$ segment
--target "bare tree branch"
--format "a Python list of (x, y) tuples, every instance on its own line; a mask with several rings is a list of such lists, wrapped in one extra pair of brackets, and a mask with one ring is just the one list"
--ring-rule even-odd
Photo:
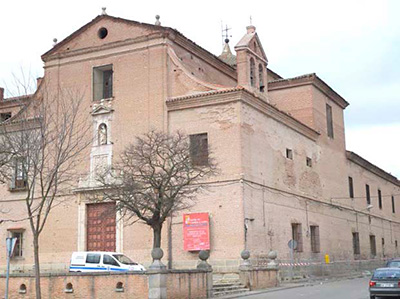
[(154, 234), (153, 247), (160, 247), (162, 226), (167, 217), (178, 211), (188, 209), (193, 205), (198, 194), (204, 186), (196, 183), (216, 173), (216, 164), (210, 155), (203, 164), (198, 166), (193, 163), (191, 153), (191, 145), (187, 136), (180, 132), (171, 135), (157, 131), (151, 131), (143, 136), (137, 137), (134, 143), (127, 146), (120, 156), (119, 160), (112, 169), (106, 170), (99, 174), (97, 178), (103, 189), (101, 200), (114, 201), (118, 210), (129, 219), (142, 222), (152, 227)]
[(24, 106), (16, 117), (11, 120), (0, 125), (0, 183), (12, 182), (10, 188), (23, 193), (27, 215), (24, 219), (28, 219), (32, 231), (35, 262), (36, 290), (36, 298), (40, 298), (39, 237), (45, 226), (52, 209), (57, 204), (56, 199), (60, 194), (64, 194), (70, 190), (72, 182), (76, 182), (78, 175), (76, 169), (81, 161), (82, 153), (91, 143), (91, 130), (90, 123), (79, 113), (83, 110), (82, 105), (84, 97), (81, 93), (69, 90), (57, 90), (53, 95), (43, 82), (40, 89), (36, 92)]

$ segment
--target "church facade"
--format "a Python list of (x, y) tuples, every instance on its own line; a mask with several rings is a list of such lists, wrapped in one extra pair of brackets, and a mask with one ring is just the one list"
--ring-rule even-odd
[[(232, 52), (227, 41), (223, 52), (218, 58), (173, 29), (164, 27), (158, 22), (154, 25), (101, 15), (73, 33), (43, 55), (44, 75), (38, 87), (45, 85), (51, 90), (72, 89), (84, 92), (84, 109), (79, 116), (91, 123), (93, 143), (85, 153), (85, 161), (76, 171), (83, 174), (61, 203), (54, 208), (41, 237), (41, 266), (44, 271), (67, 269), (72, 252), (90, 250), (118, 251), (145, 265), (151, 262), (152, 231), (140, 222), (128, 226), (118, 215), (106, 214), (112, 203), (92, 203), (86, 194), (97, 188), (93, 176), (98, 166), (110, 166), (124, 148), (138, 136), (154, 129), (172, 133), (179, 130), (203, 140), (211, 149), (220, 169), (219, 174), (207, 182), (208, 189), (199, 195), (195, 206), (168, 219), (163, 229), (162, 246), (165, 253), (163, 260), (171, 267), (186, 268), (196, 266), (199, 251), (184, 250), (184, 227), (183, 214), (207, 213), (209, 224), (210, 261), (216, 271), (236, 271), (240, 261), (240, 251), (248, 249), (253, 259), (262, 258), (271, 250), (277, 251), (279, 260), (289, 260), (288, 242), (293, 239), (298, 244), (294, 254), (297, 260), (322, 261), (327, 253), (332, 261), (372, 260), (398, 256), (400, 236), (400, 183), (398, 179), (354, 153), (346, 150), (343, 112), (349, 103), (314, 73), (292, 78), (283, 78), (269, 69), (267, 57), (254, 26), (247, 26), (247, 31)], [(33, 258), (32, 238), (28, 223), (4, 221), (0, 226), (1, 238), (12, 236), (19, 238), (17, 253), (12, 259), (11, 266), (15, 272), (32, 270)], [(6, 219), (23, 219), (25, 188), (17, 180), (14, 185), (0, 184), (0, 203), (2, 210), (7, 210)], [(5, 99), (2, 91), (0, 95), (0, 112), (3, 125), (18, 120), (18, 110), (28, 102), (35, 99), (35, 95)], [(1, 265), (5, 266), (5, 256), (1, 255)], [(0, 244), (0, 250), (5, 251), (4, 244)]]

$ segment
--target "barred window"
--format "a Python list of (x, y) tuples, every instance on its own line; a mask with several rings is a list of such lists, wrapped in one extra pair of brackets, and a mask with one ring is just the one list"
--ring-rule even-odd
[(26, 159), (21, 157), (15, 159), (13, 176), (11, 182), (11, 189), (14, 190), (22, 189), (23, 191), (27, 186), (27, 172)]
[(319, 226), (316, 226), (312, 225), (311, 227), (310, 225), (311, 241), (311, 251), (314, 253), (319, 253), (320, 251), (320, 239), (319, 230)]
[(303, 251), (302, 232), (302, 225), (299, 223), (292, 223), (292, 239), (297, 242), (297, 247), (294, 251), (301, 252)]
[(353, 239), (353, 252), (355, 255), (359, 255), (360, 253), (360, 249), (359, 234), (358, 232), (354, 232), (352, 233)]
[(192, 163), (193, 165), (198, 166), (203, 166), (208, 164), (208, 137), (207, 133), (204, 133), (200, 134), (190, 135), (190, 152)]
[(370, 248), (371, 256), (374, 257), (376, 256), (376, 240), (374, 235), (370, 235)]

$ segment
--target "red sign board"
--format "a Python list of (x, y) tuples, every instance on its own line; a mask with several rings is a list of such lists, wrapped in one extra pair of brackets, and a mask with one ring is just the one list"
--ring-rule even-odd
[(189, 214), (183, 214), (183, 224), (184, 246), (184, 250), (189, 251), (210, 250), (209, 231), (209, 217), (208, 213), (193, 213)]

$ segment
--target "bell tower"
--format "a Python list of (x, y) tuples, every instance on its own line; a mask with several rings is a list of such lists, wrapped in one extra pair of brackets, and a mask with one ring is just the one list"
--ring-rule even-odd
[(263, 95), (267, 95), (267, 69), (268, 61), (260, 41), (256, 32), (256, 27), (252, 25), (246, 26), (247, 32), (237, 44), (234, 48), (236, 52), (237, 72), (237, 80), (239, 85), (244, 87), (250, 91)]

